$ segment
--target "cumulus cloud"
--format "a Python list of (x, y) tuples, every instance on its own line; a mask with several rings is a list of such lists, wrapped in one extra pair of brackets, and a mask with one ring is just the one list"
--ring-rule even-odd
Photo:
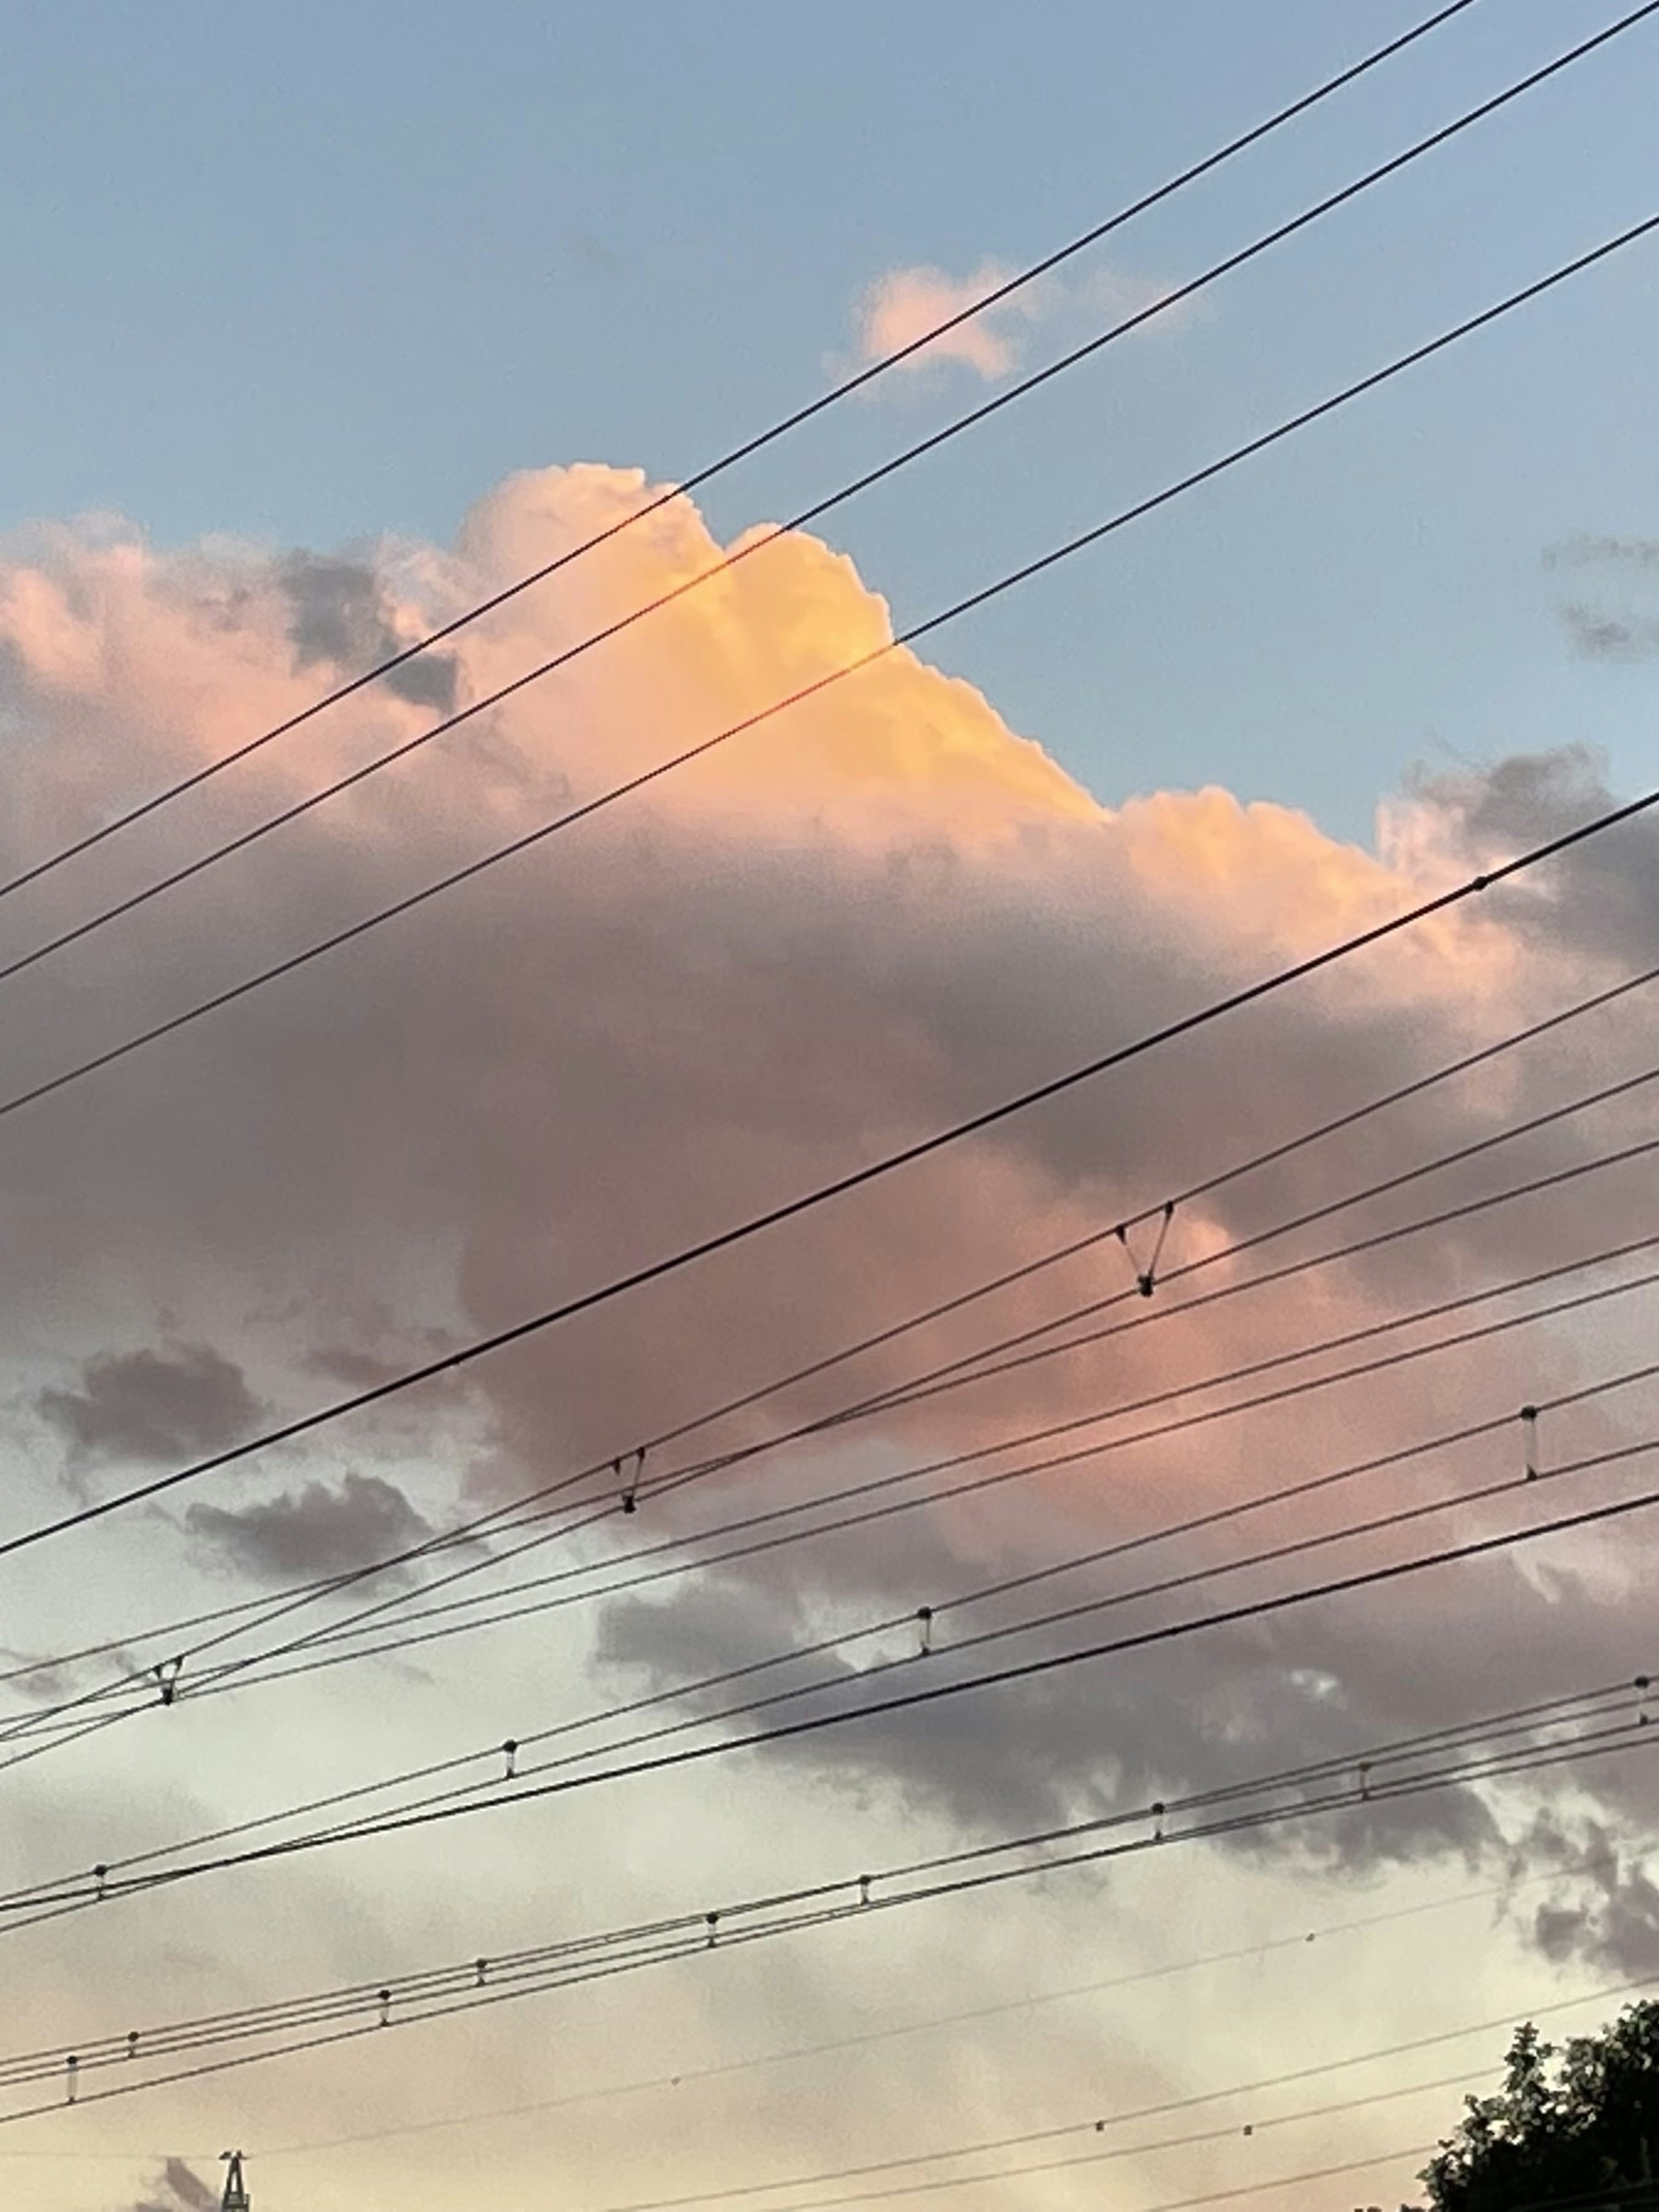
[(221, 1552), (235, 1565), (258, 1578), (278, 1582), (301, 1581), (360, 1566), (417, 1544), (434, 1534), (431, 1525), (395, 1483), (349, 1472), (337, 1488), (317, 1481), (248, 1507), (231, 1510), (198, 1503), (188, 1508), (185, 1522), (191, 1533)]
[[(897, 367), (908, 375), (951, 365), (967, 368), (988, 383), (999, 381), (1023, 366), (1030, 338), (1038, 325), (1072, 324), (1085, 315), (1104, 324), (1123, 319), (1156, 305), (1164, 293), (1160, 287), (1110, 270), (1100, 270), (1072, 283), (1054, 275), (1032, 281), (921, 347)], [(988, 258), (965, 276), (957, 277), (933, 264), (908, 265), (888, 270), (865, 289), (856, 304), (854, 318), (858, 362), (866, 366), (915, 344), (942, 323), (973, 310), (1006, 284), (1017, 273), (1012, 265)], [(1158, 322), (1176, 319), (1182, 308), (1172, 306)]]
[[(1008, 1096), (1412, 903), (1468, 866), (1596, 807), (1597, 764), (1565, 753), (1418, 787), (1391, 810), (1376, 848), (1339, 843), (1297, 812), (1211, 790), (1098, 803), (969, 685), (899, 653), (564, 836), (5, 1127), (0, 1218), (17, 1278), (101, 1343), (240, 1331), (297, 1405), (331, 1373), (377, 1376), (398, 1345), (489, 1332)], [(407, 1401), (435, 1482), (492, 1500), (633, 1444), (1340, 1112), (1652, 960), (1655, 833), (1640, 823), (1508, 889), (875, 1187)], [(19, 979), (8, 1034), (19, 1082), (166, 1014), (800, 686), (889, 636), (886, 611), (844, 558), (793, 536), (192, 888), (76, 950), (73, 996)], [(1098, 1668), (778, 1753), (974, 1829), (1263, 1770), (1633, 1670), (1650, 1539), (1634, 1521), (1617, 1542), (1553, 1553), (1548, 1577), (1513, 1559)], [(1259, 1413), (743, 1566), (715, 1595), (608, 1609), (600, 1664), (659, 1686), (840, 1622), (907, 1608), (1610, 1372), (1638, 1334), (1609, 1307), (1595, 1334), (1540, 1331)], [(161, 553), (103, 531), (59, 534), (0, 565), (0, 702), (20, 734), (0, 852), (15, 866), (312, 696), (297, 651), (291, 562)], [(650, 1534), (1166, 1389), (1659, 1226), (1639, 1164), (1375, 1251), (1313, 1277), (961, 1392), (659, 1508)], [(1654, 1057), (1655, 1009), (1644, 996), (1180, 1209), (1164, 1269), (1496, 1130)], [(518, 477), (479, 502), (453, 546), (384, 568), (359, 599), (400, 636), (456, 611), (639, 507), (642, 477), (590, 466)], [(719, 549), (683, 500), (456, 640), (457, 685), (477, 696), (708, 564)], [(732, 1419), (716, 1437), (743, 1443), (1133, 1279), (1109, 1246)], [(259, 1575), (298, 1572), (411, 1520), (405, 1490), (308, 1466), (273, 1504), (198, 1498), (191, 1525)], [(179, 1455), (247, 1424), (246, 1383), (190, 1420), (155, 1410), (170, 1353), (97, 1361), (39, 1403), (77, 1449)], [(1357, 1212), (1367, 1231), (1585, 1160), (1652, 1130), (1643, 1092)], [(424, 724), (413, 698), (374, 690), (250, 762), (234, 804), (252, 815)], [(1415, 1853), (1498, 1851), (1510, 1814), (1475, 1797), (1341, 1828), (1295, 1850), (1346, 1871)], [(1355, 1498), (1379, 1510), (1516, 1469), (1512, 1438), (1370, 1481)], [(1559, 1456), (1644, 1434), (1653, 1408), (1636, 1393), (1545, 1425)], [(1654, 1810), (1635, 1768), (1580, 1771), (1610, 1829)], [(1243, 1536), (1231, 1529), (1160, 1549), (1160, 1568), (1221, 1567)], [(1261, 1516), (1247, 1534), (1264, 1543), (1323, 1526), (1311, 1508)], [(334, 585), (301, 650), (345, 651)], [(35, 909), (44, 933), (83, 896), (49, 879)], [(158, 824), (163, 866), (200, 834), (182, 814)]]
[(212, 1453), (236, 1443), (252, 1429), (261, 1409), (239, 1365), (207, 1345), (189, 1345), (166, 1352), (149, 1349), (95, 1356), (83, 1363), (78, 1388), (47, 1387), (33, 1401), (40, 1414), (65, 1438), (78, 1462), (136, 1461), (156, 1464)]

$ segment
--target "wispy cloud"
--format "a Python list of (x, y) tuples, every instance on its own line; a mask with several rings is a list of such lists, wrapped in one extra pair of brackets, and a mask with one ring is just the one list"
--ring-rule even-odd
[[(865, 289), (854, 307), (856, 359), (864, 367), (901, 351), (957, 316), (969, 316), (908, 356), (899, 372), (912, 376), (952, 367), (966, 369), (989, 384), (1017, 373), (1028, 358), (1031, 338), (1039, 327), (1091, 320), (1109, 324), (1158, 306), (1169, 288), (1103, 267), (1072, 283), (1053, 275), (1035, 280), (1000, 300), (994, 297), (1017, 273), (1012, 265), (988, 258), (959, 278), (933, 264), (913, 264), (890, 269)], [(1178, 318), (1186, 309), (1183, 302), (1153, 319), (1160, 325)]]

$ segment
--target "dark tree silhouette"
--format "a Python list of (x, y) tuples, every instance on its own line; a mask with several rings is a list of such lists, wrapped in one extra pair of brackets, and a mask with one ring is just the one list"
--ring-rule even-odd
[(1634, 2003), (1599, 2034), (1571, 2040), (1559, 2053), (1530, 2022), (1518, 2029), (1508, 2053), (1504, 2086), (1494, 2097), (1467, 2100), (1464, 2118), (1421, 2175), (1430, 2212), (1659, 2212), (1659, 1999)]

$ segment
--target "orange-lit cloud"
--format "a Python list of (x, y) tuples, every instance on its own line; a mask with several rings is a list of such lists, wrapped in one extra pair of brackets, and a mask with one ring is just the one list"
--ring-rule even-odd
[[(495, 1328), (988, 1105), (1388, 915), (1595, 797), (1583, 763), (1524, 764), (1408, 798), (1375, 851), (1334, 840), (1298, 812), (1207, 789), (1099, 803), (969, 684), (901, 652), (432, 907), (0, 1128), (0, 1213), (27, 1306), (13, 1317), (12, 1355), (66, 1403), (94, 1362), (165, 1342), (212, 1346), (279, 1407), (429, 1344)], [(426, 1518), (613, 1452), (1361, 1103), (1638, 963), (1649, 845), (1589, 851), (1564, 878), (1438, 922), (846, 1202), (476, 1371), (471, 1389), (203, 1501), (264, 1517), (220, 1553), (245, 1559), (274, 1511), (295, 1558), (307, 1497), (340, 1528), (356, 1462), (414, 1482)], [(8, 988), (11, 1081), (46, 1074), (817, 678), (890, 635), (885, 607), (842, 556), (794, 536), (156, 907)], [(44, 537), (0, 569), (4, 704), (16, 733), (3, 854), (15, 866), (305, 702), (321, 684), (632, 511), (649, 489), (638, 474), (586, 466), (518, 476), (478, 503), (453, 549), (397, 546), (354, 566), (222, 548), (165, 555), (114, 529)], [(1027, 1747), (984, 1711), (845, 1753), (973, 1819), (1123, 1785), (1273, 1757), (1318, 1728), (1390, 1729), (1492, 1702), (1531, 1665), (1547, 1688), (1623, 1662), (1634, 1598), (1613, 1596), (1570, 1629), (1540, 1584), (1502, 1565), (1475, 1580), (1483, 1635), (1434, 1634), (1446, 1585), (1260, 1634), (1049, 1701)], [(1362, 1455), (1613, 1363), (1625, 1338), (1611, 1321), (1598, 1341), (1558, 1334), (1382, 1378), (898, 1524), (883, 1540), (785, 1555), (715, 1599), (714, 1626), (742, 1652), (823, 1609), (879, 1611)], [(1648, 1188), (1635, 1169), (1077, 1356), (945, 1398), (863, 1440), (752, 1478), (825, 1485), (903, 1455), (956, 1450), (1205, 1376), (1633, 1232)], [(1170, 1267), (1484, 1134), (1638, 1056), (1654, 1021), (1644, 1002), (1180, 1211)], [(372, 691), (282, 741), (83, 871), (64, 872), (5, 913), (18, 946), (82, 912), (95, 883), (124, 889), (425, 725), (434, 693)], [(442, 687), (473, 698), (708, 565), (720, 550), (681, 501), (447, 646)], [(1133, 1279), (1110, 1246), (859, 1366), (863, 1391)], [(1353, 1228), (1377, 1226), (1582, 1158), (1650, 1126), (1642, 1096), (1365, 1211)], [(713, 1632), (695, 1593), (681, 1607), (617, 1609), (608, 1660), (672, 1677)], [(744, 1417), (734, 1442), (830, 1403), (838, 1379)], [(1364, 1502), (1410, 1499), (1461, 1468), (1408, 1475)], [(40, 1474), (21, 1477), (14, 1517), (41, 1510)], [(1467, 1811), (1435, 1834), (1468, 1844)], [(1613, 1435), (1625, 1409), (1572, 1431)]]

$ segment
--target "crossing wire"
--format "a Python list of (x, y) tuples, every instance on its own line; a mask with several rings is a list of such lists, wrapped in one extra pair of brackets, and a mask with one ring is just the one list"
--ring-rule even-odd
[[(1246, 1376), (1252, 1370), (1251, 1367), (1205, 1378), (1197, 1378), (1176, 1389), (1133, 1401), (1128, 1401), (1009, 1437), (975, 1451), (959, 1453), (893, 1474), (847, 1486), (830, 1492), (819, 1492), (809, 1499), (791, 1503), (731, 1520), (706, 1529), (637, 1548), (621, 1560), (611, 1559), (583, 1565), (509, 1587), (507, 1590), (485, 1594), (482, 1601), (499, 1604), (537, 1588), (555, 1587), (568, 1580), (610, 1571), (629, 1559), (636, 1563), (667, 1553), (684, 1551), (709, 1539), (798, 1517), (800, 1514), (867, 1496), (1017, 1448), (1023, 1444), (1073, 1431), (1102, 1420), (1135, 1412)], [(1331, 1261), (1400, 1241), (1401, 1237), (1467, 1218), (1518, 1197), (1559, 1187), (1610, 1164), (1620, 1164), (1633, 1157), (1646, 1157), (1659, 1148), (1659, 1139), (1541, 1177), (1419, 1220), (1397, 1224), (1391, 1230), (1325, 1253), (1310, 1255), (1267, 1276), (1247, 1279), (1182, 1306), (1143, 1312), (1133, 1320), (1119, 1325), (1123, 1329), (1146, 1326), (1160, 1318), (1173, 1318), (1200, 1309), (1212, 1302), (1256, 1286), (1264, 1286)], [(1413, 1314), (1303, 1346), (1282, 1358), (1288, 1363), (1390, 1332), (1393, 1328), (1450, 1313), (1489, 1297), (1536, 1287), (1577, 1269), (1631, 1257), (1650, 1248), (1651, 1239), (1642, 1237), (1580, 1258), (1502, 1283), (1422, 1309)], [(155, 1700), (154, 1672), (139, 1667), (131, 1674), (98, 1686), (44, 1710), (39, 1709), (0, 1728), (0, 1743), (22, 1735), (35, 1735), (61, 1723), (64, 1717), (118, 1697), (142, 1698), (146, 1705)], [(273, 1646), (268, 1646), (234, 1662), (222, 1665), (211, 1677), (196, 1679), (217, 1680), (224, 1674), (245, 1675), (250, 1667), (269, 1668), (274, 1659), (313, 1650), (319, 1645), (337, 1642), (345, 1637), (371, 1632), (377, 1615), (388, 1609), (386, 1603), (367, 1607), (341, 1623), (327, 1624)], [(402, 1594), (404, 1599), (428, 1596), (473, 1571), (475, 1566), (505, 1563), (544, 1544), (575, 1533), (611, 1516), (617, 1509), (613, 1502), (586, 1521), (563, 1526), (440, 1578), (437, 1583)], [(1566, 1300), (1532, 1315), (1525, 1315), (1454, 1340), (1460, 1343), (1501, 1334), (1513, 1327), (1526, 1325), (1529, 1320), (1598, 1304), (1607, 1297), (1622, 1295), (1628, 1289), (1642, 1287), (1644, 1278), (1632, 1283), (1618, 1284)], [(609, 1583), (592, 1595), (603, 1596), (665, 1578), (665, 1575), (695, 1570), (775, 1547), (770, 1543), (738, 1548), (735, 1552), (688, 1560), (684, 1567), (647, 1572), (618, 1583)], [(199, 1640), (197, 1644), (181, 1649), (173, 1662), (176, 1674), (187, 1660), (195, 1658), (234, 1637), (260, 1626), (259, 1621), (251, 1621), (238, 1629)], [(1218, 1415), (1206, 1413), (1176, 1422), (1125, 1440), (1128, 1443), (1181, 1431), (1189, 1426), (1201, 1425)], [(880, 1512), (873, 1515), (855, 1515), (841, 1521), (798, 1532), (802, 1539), (885, 1516)], [(1259, 1404), (1278, 1402), (1279, 1394), (1271, 1393), (1264, 1399), (1248, 1401), (1238, 1407), (1221, 1409), (1221, 1418), (1230, 1411), (1249, 1411)], [(363, 1656), (401, 1648), (403, 1641), (428, 1640), (424, 1638), (397, 1639), (364, 1651)], [(275, 1619), (298, 1601), (277, 1601), (266, 1620)], [(521, 1607), (493, 1618), (520, 1618), (540, 1607)], [(912, 1500), (896, 1510), (908, 1510), (933, 1503), (933, 1497)], [(1361, 1367), (1356, 1372), (1370, 1372), (1398, 1364), (1390, 1358), (1370, 1367)], [(1304, 1387), (1320, 1388), (1346, 1378), (1340, 1374)], [(981, 1485), (953, 1486), (933, 1496), (956, 1495), (961, 1487), (977, 1488)], [(446, 1611), (446, 1607), (433, 1607), (412, 1616), (416, 1620)], [(1273, 1360), (1251, 1364), (1255, 1371), (1265, 1371), (1279, 1362)], [(281, 1679), (302, 1668), (284, 1669), (281, 1675), (264, 1674), (258, 1679)], [(68, 1662), (34, 1662), (33, 1668), (37, 1673), (42, 1666), (60, 1665)], [(664, 1478), (664, 1487), (675, 1486), (680, 1477), (672, 1475)], [(451, 1601), (451, 1607), (458, 1609), (469, 1601)], [(158, 1637), (167, 1631), (156, 1630), (140, 1633)], [(1435, 1345), (1422, 1347), (1424, 1353), (1435, 1351)], [(1117, 1443), (1109, 1443), (1102, 1449), (1120, 1449)], [(1091, 1455), (1087, 1453), (1072, 1455), (1073, 1459)], [(1065, 1460), (1042, 1465), (1071, 1463)], [(192, 1695), (207, 1693), (192, 1688)], [(718, 1468), (722, 1462), (716, 1461), (708, 1464)], [(783, 1541), (798, 1540), (793, 1534)]]
[[(70, 2075), (121, 2067), (126, 2077), (112, 2088), (80, 2090), (83, 2104), (383, 2032), (389, 2027), (463, 2013), (649, 1966), (945, 1896), (979, 1893), (1006, 1882), (1222, 1835), (1240, 1834), (1364, 1803), (1384, 1804), (1435, 1790), (1651, 1747), (1656, 1737), (1642, 1716), (1626, 1723), (1586, 1729), (1576, 1740), (1509, 1747), (1492, 1757), (1470, 1756), (1369, 1786), (1362, 1772), (1354, 1785), (1293, 1801), (1235, 1810), (1165, 1832), (1163, 1822), (1188, 1808), (1236, 1802), (1244, 1795), (1279, 1796), (1297, 1782), (1298, 1769), (1181, 1801), (921, 1859), (882, 1873), (782, 1892), (708, 1913), (688, 1913), (631, 1929), (389, 1979), (377, 1988), (363, 1985), (148, 2030), (135, 2037), (99, 2039), (78, 2052)], [(216, 2057), (167, 2074), (133, 2078), (132, 2064), (210, 2051), (315, 2025), (323, 2032)], [(61, 2047), (0, 2062), (0, 2078), (15, 2087), (64, 2075), (69, 2054)], [(1079, 1845), (1006, 1864), (990, 1864), (1061, 1840)], [(49, 2102), (15, 2109), (0, 2118), (9, 2124), (57, 2107)], [(1152, 1834), (1139, 1832), (1154, 1814), (1159, 1824)]]
[[(408, 1831), (705, 1761), (854, 1722), (864, 1722), (968, 1692), (1045, 1676), (1076, 1665), (1152, 1647), (1215, 1628), (1271, 1616), (1304, 1603), (1383, 1584), (1424, 1570), (1491, 1555), (1545, 1536), (1593, 1526), (1659, 1503), (1657, 1491), (1532, 1524), (1200, 1615), (1163, 1623), (1100, 1643), (1049, 1654), (796, 1719), (776, 1722), (744, 1734), (645, 1755), (556, 1778), (497, 1787), (486, 1800), (457, 1792), (427, 1807), (366, 1816), (346, 1825), (184, 1863), (122, 1881), (100, 1868), (93, 1888), (40, 1911), (38, 1919), (51, 1918), (130, 1893), (293, 1856), (337, 1844)], [(1618, 1463), (1659, 1449), (1659, 1437), (1650, 1437), (1574, 1463), (1562, 1474)], [(1392, 1517), (1397, 1522), (1420, 1516), (1419, 1507)], [(1649, 1687), (1644, 1678), (1634, 1686), (1644, 1699)], [(1304, 1544), (1285, 1547), (1286, 1553), (1315, 1547)], [(1644, 1709), (1638, 1726), (1649, 1725)]]
[[(823, 516), (1219, 281), (1504, 107), (1633, 27), (1659, 8), (1659, 0), (1643, 0), (1643, 4), (1387, 161), (1149, 304), (826, 496), (747, 538), (709, 565), (513, 680), (164, 876), (0, 966), (0, 983), (161, 896), (475, 719), (781, 540)], [(653, 511), (690, 487), (664, 494), (631, 519)]]
[[(647, 1437), (641, 1448), (651, 1454), (865, 1354), (1142, 1224), (1191, 1205), (1437, 1086), (1651, 987), (1659, 978), (1659, 967), (1637, 973), (1242, 1160), (1238, 1160), (1115, 1224), (1089, 1232), (823, 1357)], [(420, 1562), (488, 1533), (502, 1534), (531, 1523), (509, 1518), (609, 1473), (621, 1455), (612, 1454), (441, 1532), (351, 1568), (306, 1582), (273, 1598), (243, 1600), (58, 1656), (24, 1662), (0, 1673), (0, 1684), (23, 1680), (126, 1649), (144, 1639), (167, 1638), (171, 1644), (199, 1627), (258, 1613), (249, 1630), (395, 1568)], [(1164, 1286), (1238, 1253), (1231, 1242), (1190, 1265), (1160, 1276)], [(738, 1463), (742, 1455), (733, 1451), (697, 1463), (712, 1470)], [(1123, 1304), (1139, 1294), (1128, 1291), (1096, 1303), (1093, 1311)], [(1307, 1222), (1298, 1217), (1249, 1241), (1255, 1244)], [(1048, 1326), (1057, 1328), (1091, 1310), (1072, 1309)], [(1265, 1280), (1283, 1280), (1310, 1263), (1297, 1262)], [(1350, 1248), (1315, 1257), (1316, 1265), (1352, 1254)], [(1346, 1200), (1355, 1205), (1376, 1193), (1373, 1186)], [(215, 1638), (185, 1653), (190, 1658), (222, 1639)], [(654, 1479), (644, 1486), (647, 1496), (658, 1487)], [(1181, 1312), (1207, 1302), (1188, 1300)], [(429, 1595), (431, 1585), (408, 1595)]]

